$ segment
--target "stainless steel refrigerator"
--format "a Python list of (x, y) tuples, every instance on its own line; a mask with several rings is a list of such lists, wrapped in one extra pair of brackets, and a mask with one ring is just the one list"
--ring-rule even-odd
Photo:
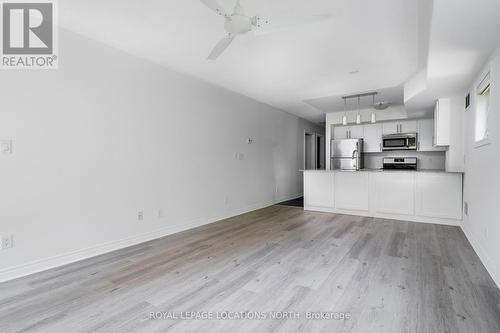
[(364, 168), (363, 139), (347, 139), (343, 140), (331, 140), (331, 169), (347, 170), (356, 171)]

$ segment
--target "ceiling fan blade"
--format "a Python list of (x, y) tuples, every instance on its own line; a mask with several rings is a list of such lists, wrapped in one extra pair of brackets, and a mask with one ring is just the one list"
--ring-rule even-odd
[(228, 36), (219, 41), (212, 51), (208, 57), (209, 60), (216, 60), (228, 47), (232, 42), (234, 40), (235, 36), (229, 35)]
[(392, 105), (390, 102), (378, 102), (371, 106), (375, 109), (378, 110), (384, 110), (388, 108)]
[(324, 22), (330, 20), (336, 16), (332, 14), (320, 14), (318, 15), (313, 15), (306, 17), (303, 16), (299, 17), (289, 17), (275, 21), (276, 20), (272, 20), (260, 19), (257, 24), (254, 25), (255, 27), (254, 31), (256, 35), (262, 35), (275, 32), (296, 28), (306, 25)]
[(218, 0), (199, 0), (203, 3), (210, 9), (212, 10), (217, 14), (226, 17), (230, 16), (226, 10), (216, 1)]

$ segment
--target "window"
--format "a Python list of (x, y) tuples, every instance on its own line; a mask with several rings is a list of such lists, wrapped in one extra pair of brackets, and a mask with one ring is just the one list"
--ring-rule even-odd
[(488, 132), (488, 118), (490, 103), (490, 87), (491, 83), (490, 78), (490, 73), (488, 73), (481, 81), (477, 88), (476, 104), (475, 123), (475, 143), (481, 143), (487, 141), (489, 133)]

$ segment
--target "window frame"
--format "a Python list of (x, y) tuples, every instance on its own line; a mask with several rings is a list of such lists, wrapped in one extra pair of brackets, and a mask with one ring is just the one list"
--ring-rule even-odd
[[(476, 86), (474, 99), (474, 148), (482, 147), (490, 144), (491, 142), (489, 131), (489, 122), (491, 107), (491, 102), (492, 82), (491, 71), (492, 70), (488, 69), (485, 74), (481, 75), (481, 79)], [(478, 100), (487, 90), (489, 95), (488, 100), (488, 106), (486, 112), (485, 129), (485, 133), (483, 138), (476, 140), (476, 136), (478, 117)]]

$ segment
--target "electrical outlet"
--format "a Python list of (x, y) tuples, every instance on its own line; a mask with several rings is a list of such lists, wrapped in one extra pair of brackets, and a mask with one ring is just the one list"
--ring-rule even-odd
[(227, 194), (225, 197), (224, 195), (224, 205), (227, 206), (229, 201)]
[(164, 217), (164, 213), (162, 209), (158, 209), (157, 214), (158, 219), (162, 219)]
[(464, 202), (464, 213), (467, 217), (469, 212), (469, 207), (468, 202)]
[(278, 193), (279, 191), (279, 190), (278, 186), (275, 186), (275, 193)]
[(12, 154), (12, 140), (0, 140), (0, 152), (3, 154)]
[(144, 219), (144, 215), (143, 211), (139, 211), (137, 217), (139, 221), (142, 221)]
[(14, 240), (13, 235), (7, 235), (9, 236), (4, 236), (0, 237), (1, 241), (1, 249), (3, 250), (13, 248), (14, 244)]

